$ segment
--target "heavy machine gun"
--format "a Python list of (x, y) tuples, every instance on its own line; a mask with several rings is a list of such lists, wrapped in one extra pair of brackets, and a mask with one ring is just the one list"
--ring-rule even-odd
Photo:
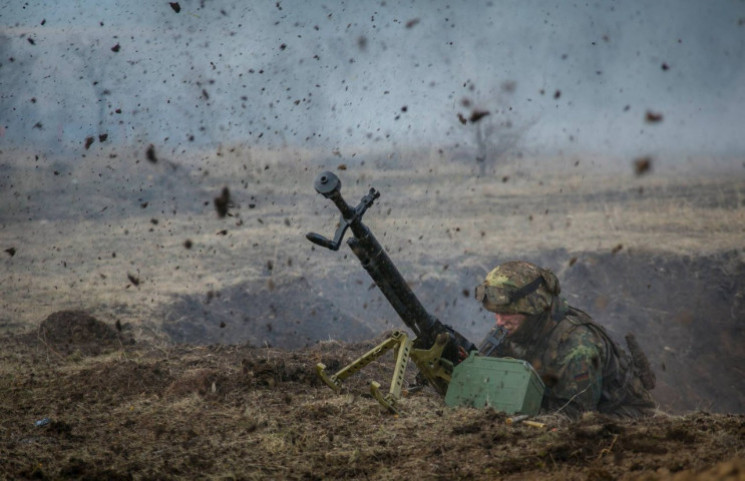
[(396, 404), (400, 398), (404, 373), (409, 359), (413, 360), (422, 375), (437, 392), (445, 397), (454, 367), (469, 356), (477, 347), (462, 335), (430, 314), (422, 305), (371, 231), (362, 221), (363, 214), (381, 195), (372, 187), (356, 207), (351, 207), (341, 196), (341, 181), (333, 172), (325, 171), (318, 175), (314, 183), (315, 190), (333, 202), (341, 213), (339, 224), (332, 240), (315, 233), (307, 233), (306, 238), (315, 244), (335, 251), (339, 249), (346, 231), (351, 228), (352, 236), (346, 240), (348, 245), (407, 327), (414, 333), (415, 339), (411, 340), (405, 331), (394, 331), (388, 338), (364, 355), (332, 375), (327, 374), (325, 365), (318, 363), (317, 368), (318, 374), (333, 389), (339, 391), (342, 381), (391, 349), (397, 349), (396, 364), (390, 389), (386, 396), (381, 393), (377, 382), (371, 383), (371, 392), (379, 402), (393, 412), (397, 411)]

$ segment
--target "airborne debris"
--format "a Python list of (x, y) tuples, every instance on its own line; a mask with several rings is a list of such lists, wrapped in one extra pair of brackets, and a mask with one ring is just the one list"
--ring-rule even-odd
[(501, 87), (502, 91), (506, 92), (507, 93), (513, 93), (516, 89), (517, 84), (515, 81), (509, 80), (503, 82), (500, 87)]
[(15, 255), (16, 251), (17, 250), (13, 247), (9, 247), (11, 248), (5, 249), (5, 252), (9, 254), (12, 258)]
[(640, 176), (650, 172), (652, 165), (652, 157), (646, 156), (635, 159), (633, 163), (634, 167), (635, 175)]
[(150, 144), (147, 149), (146, 152), (146, 159), (152, 163), (157, 163), (158, 159), (155, 152), (155, 148), (153, 144)]
[(485, 110), (481, 110), (475, 109), (477, 110), (473, 110), (469, 119), (470, 123), (475, 123), (479, 121), (484, 117), (490, 115), (490, 112)]
[(660, 113), (655, 112), (648, 110), (645, 115), (645, 121), (648, 123), (657, 123), (662, 121), (664, 116)]
[(84, 146), (86, 150), (88, 150), (95, 140), (93, 136), (89, 136), (91, 137), (86, 137)]
[(179, 13), (181, 10), (180, 4), (177, 2), (169, 2), (169, 4), (174, 11), (175, 13)]
[(120, 51), (121, 47), (119, 43), (118, 43), (112, 47), (111, 50), (112, 52), (117, 53)]
[(615, 255), (616, 254), (623, 249), (623, 245), (622, 244), (618, 244), (612, 249), (611, 253)]
[(222, 218), (228, 214), (228, 210), (230, 201), (230, 193), (227, 186), (222, 189), (221, 195), (214, 199), (214, 204), (219, 217)]
[(413, 18), (415, 19), (411, 19), (406, 22), (405, 27), (408, 29), (412, 28), (421, 22), (419, 18)]
[(140, 279), (137, 277), (129, 273), (128, 272), (127, 276), (130, 282), (135, 286), (139, 286), (140, 284)]

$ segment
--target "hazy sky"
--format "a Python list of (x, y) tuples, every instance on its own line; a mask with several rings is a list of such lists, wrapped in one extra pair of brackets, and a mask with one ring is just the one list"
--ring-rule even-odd
[[(0, 8), (0, 145), (33, 145), (40, 149), (81, 148), (88, 136), (115, 144), (158, 143), (175, 149), (195, 145), (220, 145), (361, 146), (383, 151), (405, 146), (475, 146), (477, 128), (484, 140), (496, 145), (505, 137), (521, 139), (519, 147), (531, 151), (599, 151), (611, 154), (688, 153), (743, 154), (745, 150), (745, 2), (741, 0), (688, 0), (561, 2), (519, 0), (466, 2), (425, 1), (381, 2), (188, 0), (155, 2), (58, 0), (5, 2)], [(491, 112), (476, 124), (467, 121), (477, 111)]]

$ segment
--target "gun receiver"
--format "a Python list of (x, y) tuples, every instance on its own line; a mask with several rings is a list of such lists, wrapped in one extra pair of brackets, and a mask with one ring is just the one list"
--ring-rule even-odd
[[(346, 242), (378, 287), (406, 325), (415, 335), (411, 357), (424, 376), (441, 395), (446, 393), (452, 368), (466, 358), (470, 352), (477, 349), (475, 345), (449, 326), (442, 323), (425, 309), (408, 285), (383, 248), (369, 229), (362, 221), (362, 216), (380, 195), (373, 187), (356, 207), (349, 206), (341, 195), (341, 181), (334, 173), (326, 171), (319, 174), (314, 183), (316, 191), (333, 202), (341, 213), (339, 225), (332, 240), (315, 233), (307, 233), (306, 238), (317, 245), (336, 251), (339, 247), (347, 230), (351, 228), (352, 236)], [(320, 367), (319, 374), (324, 375)]]

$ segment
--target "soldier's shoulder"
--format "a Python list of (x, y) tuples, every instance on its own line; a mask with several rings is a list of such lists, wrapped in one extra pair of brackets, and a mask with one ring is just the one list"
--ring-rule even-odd
[(594, 322), (587, 315), (577, 315), (570, 311), (558, 324), (554, 337), (558, 337), (559, 342), (563, 344), (582, 345), (592, 345), (603, 346), (603, 338), (598, 331)]

